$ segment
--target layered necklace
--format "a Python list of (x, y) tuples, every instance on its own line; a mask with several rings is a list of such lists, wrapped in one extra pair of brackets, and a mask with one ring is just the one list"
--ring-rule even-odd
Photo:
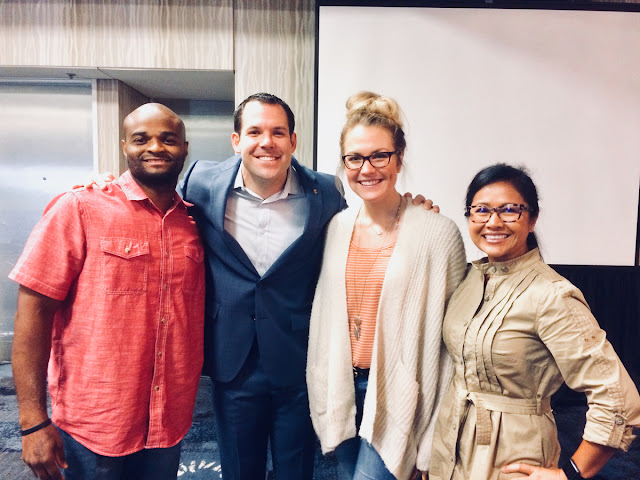
[[(388, 227), (385, 231), (380, 228), (371, 227), (376, 235), (380, 236), (385, 233), (372, 261), (367, 270), (363, 283), (359, 301), (357, 307), (357, 314), (353, 315), (350, 322), (353, 324), (353, 334), (355, 339), (359, 341), (361, 334), (361, 330), (362, 320), (360, 316), (364, 296), (366, 289), (367, 282), (373, 268), (376, 263), (390, 233), (398, 229), (399, 225), (399, 219), (401, 208), (403, 204), (403, 198), (401, 197), (394, 216), (390, 222)], [(353, 280), (353, 287), (357, 292), (356, 285), (356, 268), (352, 268)]]

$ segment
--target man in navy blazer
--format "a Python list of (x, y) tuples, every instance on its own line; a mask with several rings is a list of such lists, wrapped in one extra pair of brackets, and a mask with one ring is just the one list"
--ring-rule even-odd
[(214, 402), (223, 476), (224, 480), (265, 479), (267, 442), (271, 441), (271, 454), (276, 478), (282, 480), (312, 479), (315, 439), (309, 413), (305, 376), (310, 311), (321, 264), (326, 226), (330, 219), (347, 205), (332, 176), (313, 171), (301, 165), (292, 157), (296, 144), (294, 116), (287, 104), (277, 97), (263, 93), (250, 96), (239, 105), (234, 115), (233, 147), (237, 155), (221, 163), (202, 161), (194, 163), (185, 175), (182, 191), (185, 200), (194, 204), (192, 213), (198, 224), (206, 250), (207, 274), (205, 345), (205, 372), (214, 380)]

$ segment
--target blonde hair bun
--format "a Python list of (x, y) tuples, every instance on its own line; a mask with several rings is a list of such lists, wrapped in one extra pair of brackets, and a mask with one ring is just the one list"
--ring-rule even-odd
[(348, 121), (354, 117), (367, 116), (378, 116), (385, 117), (398, 126), (402, 128), (401, 111), (397, 102), (392, 98), (367, 91), (361, 91), (350, 96), (346, 103)]

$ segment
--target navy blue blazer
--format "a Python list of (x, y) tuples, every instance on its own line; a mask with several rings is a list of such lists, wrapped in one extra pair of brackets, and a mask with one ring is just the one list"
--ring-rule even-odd
[(215, 380), (225, 382), (234, 379), (244, 363), (256, 338), (264, 371), (274, 385), (289, 386), (304, 383), (311, 307), (320, 270), (327, 224), (336, 213), (346, 207), (346, 202), (336, 186), (334, 176), (310, 170), (292, 159), (301, 186), (306, 196), (308, 212), (303, 234), (291, 244), (261, 278), (238, 243), (224, 228), (224, 218), (228, 193), (233, 187), (241, 158), (237, 155), (223, 162), (197, 161), (186, 172), (181, 188), (182, 198), (195, 205), (190, 210), (197, 223), (206, 250), (207, 274), (205, 338), (205, 372)]

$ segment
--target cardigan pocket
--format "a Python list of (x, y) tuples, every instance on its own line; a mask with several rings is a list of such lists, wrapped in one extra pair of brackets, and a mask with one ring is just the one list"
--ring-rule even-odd
[[(419, 390), (419, 386), (417, 382), (408, 372), (401, 362), (396, 362), (388, 373), (384, 372), (385, 381), (379, 386), (377, 403), (384, 406), (387, 416), (391, 418), (395, 426), (399, 431), (408, 436), (412, 431), (414, 422)], [(378, 371), (378, 376), (383, 372)]]
[(312, 414), (321, 415), (325, 414), (327, 410), (327, 387), (326, 382), (319, 381), (322, 372), (324, 372), (326, 379), (326, 367), (322, 369), (308, 365), (307, 380), (307, 384), (310, 410)]

